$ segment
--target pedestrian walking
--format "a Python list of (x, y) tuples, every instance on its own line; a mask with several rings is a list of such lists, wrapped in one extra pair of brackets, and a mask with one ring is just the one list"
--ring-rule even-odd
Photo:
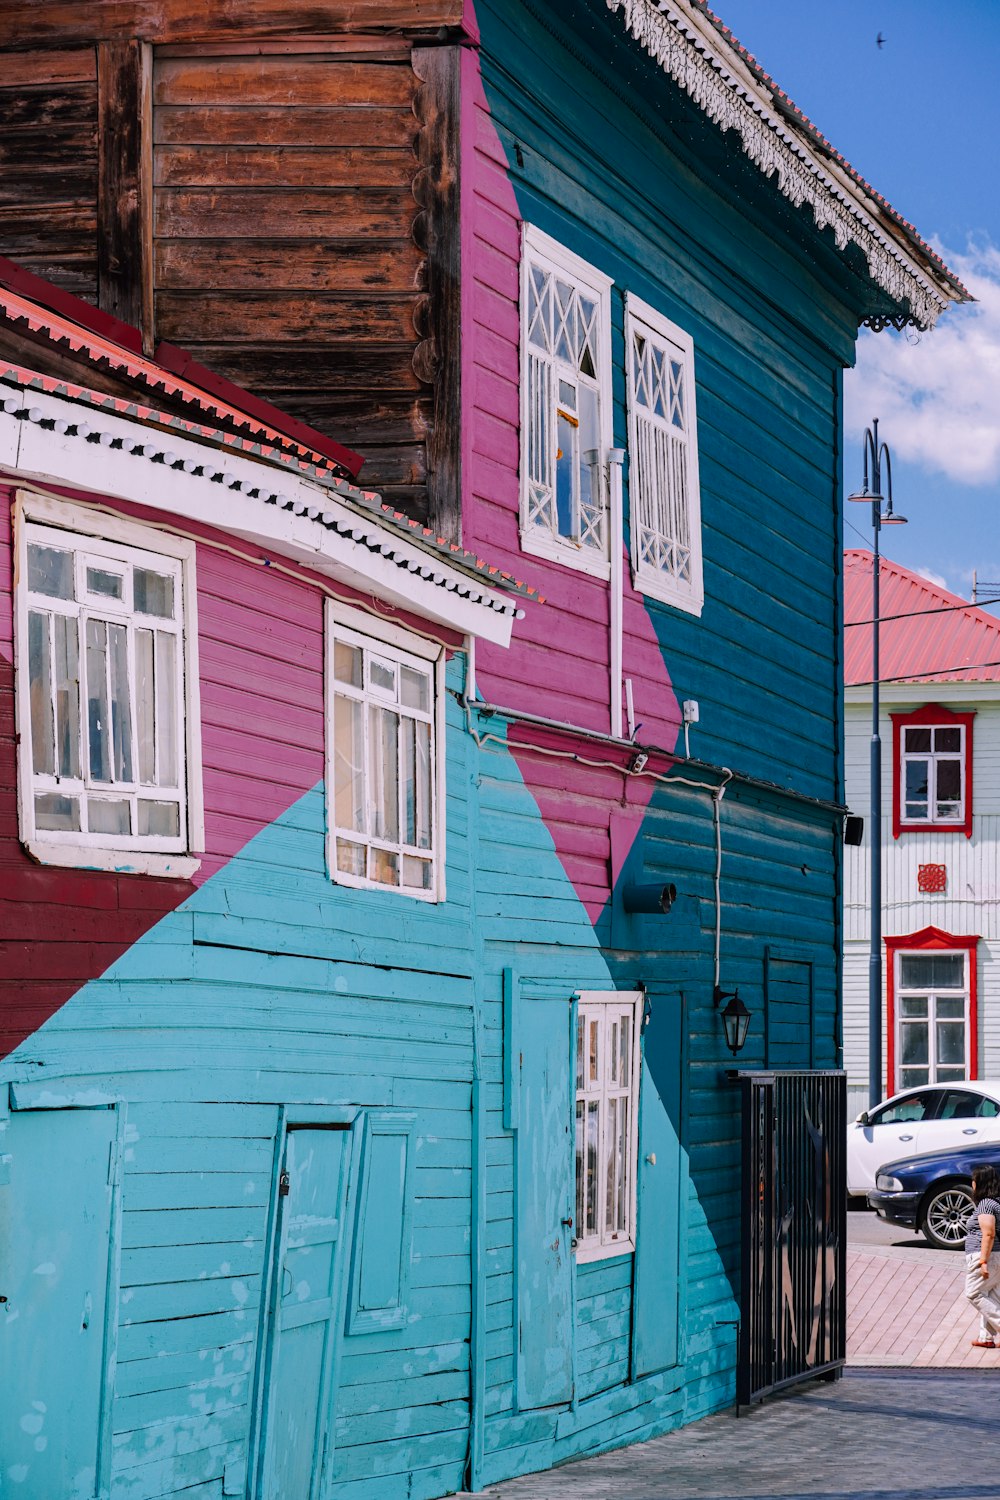
[(995, 1347), (1000, 1333), (1000, 1248), (997, 1244), (997, 1226), (1000, 1219), (1000, 1175), (991, 1165), (976, 1169), (972, 1183), (973, 1209), (966, 1223), (966, 1279), (965, 1294), (981, 1316), (978, 1337), (972, 1341), (974, 1347)]

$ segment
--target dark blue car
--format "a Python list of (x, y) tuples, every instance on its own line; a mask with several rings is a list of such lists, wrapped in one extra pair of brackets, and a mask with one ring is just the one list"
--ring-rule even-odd
[(941, 1150), (910, 1157), (881, 1166), (876, 1175), (876, 1189), (868, 1193), (868, 1203), (887, 1221), (921, 1231), (932, 1245), (940, 1249), (962, 1250), (965, 1238), (965, 1223), (972, 1209), (971, 1184), (973, 1172), (978, 1166), (991, 1165), (1000, 1170), (1000, 1144), (972, 1144), (964, 1148)]

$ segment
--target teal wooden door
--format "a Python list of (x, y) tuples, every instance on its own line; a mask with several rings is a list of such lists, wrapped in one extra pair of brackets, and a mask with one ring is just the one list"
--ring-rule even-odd
[(315, 1500), (319, 1493), (328, 1428), (332, 1417), (331, 1364), (333, 1327), (337, 1309), (342, 1187), (349, 1154), (350, 1130), (343, 1128), (289, 1128), (279, 1183), (279, 1208), (268, 1350), (262, 1500)]
[(765, 955), (765, 1066), (773, 1067), (807, 1069), (814, 1066), (814, 1035), (813, 974), (811, 961), (767, 949)]
[(518, 1321), (517, 1402), (521, 1410), (568, 1402), (574, 1393), (573, 1345), (572, 1222), (575, 1198), (571, 1092), (573, 1052), (571, 1034), (572, 1009), (565, 1000), (523, 1000), (520, 1039), (520, 1112), (517, 1145), (517, 1275)]
[(101, 1489), (105, 1351), (117, 1130), (116, 1110), (104, 1108), (12, 1113), (0, 1141), (0, 1294), (7, 1299), (0, 1307), (0, 1493), (17, 1495), (25, 1500), (91, 1500)]
[(682, 1084), (684, 1068), (682, 1003), (679, 996), (653, 994), (651, 1021), (643, 1039), (643, 1059), (639, 1103), (636, 1250), (635, 1255), (631, 1374), (634, 1379), (677, 1365), (681, 1358), (680, 1331), (683, 1296), (682, 1227), (687, 1180), (681, 1143)]

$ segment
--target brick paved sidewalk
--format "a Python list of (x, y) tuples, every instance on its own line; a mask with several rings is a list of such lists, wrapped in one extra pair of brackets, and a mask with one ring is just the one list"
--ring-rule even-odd
[(835, 1384), (812, 1382), (786, 1398), (769, 1402), (740, 1419), (728, 1411), (702, 1420), (659, 1439), (488, 1488), (478, 1500), (780, 1500), (1000, 1500), (1000, 1366), (997, 1372), (851, 1369)]
[(933, 1250), (918, 1246), (912, 1249), (899, 1247), (850, 1249), (847, 1260), (848, 1313), (847, 1352), (850, 1365), (1000, 1369), (1000, 1351), (975, 1349), (970, 1345), (978, 1330), (978, 1318), (964, 1295), (964, 1255)]

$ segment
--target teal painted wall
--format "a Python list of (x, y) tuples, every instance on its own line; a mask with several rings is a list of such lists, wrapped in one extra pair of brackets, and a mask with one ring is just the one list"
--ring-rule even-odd
[[(574, 989), (614, 985), (590, 920), (567, 882), (548, 831), (493, 718), (490, 743), (477, 750), (456, 699), (463, 675), (458, 661), (450, 672), (448, 747), (448, 901), (439, 907), (331, 886), (324, 869), (323, 787), (315, 787), (96, 980), (88, 984), (1, 1066), (0, 1154), (20, 1166), (31, 1134), (65, 1131), (78, 1119), (113, 1116), (123, 1144), (111, 1177), (110, 1290), (105, 1400), (83, 1414), (66, 1387), (75, 1366), (49, 1361), (42, 1436), (65, 1443), (67, 1413), (106, 1432), (103, 1493), (126, 1500), (249, 1493), (268, 1405), (265, 1394), (266, 1308), (292, 1284), (272, 1281), (276, 1175), (288, 1126), (352, 1125), (353, 1178), (339, 1239), (343, 1265), (334, 1322), (332, 1421), (325, 1492), (346, 1500), (439, 1495), (462, 1486), (470, 1441), (471, 1363), (482, 1359), (485, 1381), (476, 1383), (484, 1477), (621, 1437), (669, 1381), (624, 1388), (631, 1268), (628, 1258), (580, 1272), (574, 1292), (578, 1325), (574, 1369), (580, 1422), (558, 1412), (499, 1419), (513, 1387), (515, 1242), (513, 1155), (517, 1133), (504, 1129), (503, 969), (515, 963), (522, 987), (568, 1015)], [(377, 1328), (357, 1316), (350, 1269), (360, 1240), (361, 1127), (412, 1120), (412, 1222), (403, 1237), (403, 1316)], [(67, 1197), (59, 1173), (76, 1171), (73, 1155), (56, 1155), (18, 1203), (25, 1224), (41, 1222), (41, 1205)], [(0, 1425), (16, 1429), (34, 1397), (8, 1385), (0, 1398)], [(51, 1500), (35, 1483), (29, 1454), (17, 1491), (30, 1500)], [(93, 1220), (88, 1252), (104, 1265), (106, 1224)], [(485, 1310), (470, 1344), (474, 1297)]]
[[(467, 372), (473, 427), (465, 473), (465, 536), (539, 583), (556, 607), (533, 623), (520, 657), (482, 649), (479, 677), (486, 698), (607, 731), (607, 585), (519, 551), (518, 277), (520, 225), (527, 220), (611, 278), (614, 442), (626, 448), (624, 294), (637, 293), (694, 337), (705, 588), (700, 618), (626, 592), (624, 675), (634, 675), (641, 741), (663, 732), (672, 700), (698, 699), (702, 721), (690, 731), (692, 755), (775, 784), (774, 793), (731, 782), (720, 806), (722, 847), (721, 983), (739, 989), (754, 1018), (741, 1066), (838, 1065), (840, 817), (781, 794), (781, 788), (836, 803), (842, 798), (839, 557), (843, 366), (853, 363), (862, 283), (807, 210), (796, 210), (624, 34), (620, 16), (575, 0), (557, 9), (528, 0), (479, 0), (480, 55), (467, 69), (463, 178), (466, 216)], [(660, 1431), (733, 1400), (739, 1245), (739, 1131), (737, 1098), (722, 1076), (730, 1061), (712, 1003), (715, 841), (707, 791), (657, 785), (649, 801), (628, 777), (532, 752), (521, 735), (513, 750), (524, 781), (536, 797), (563, 867), (593, 917), (603, 962), (617, 988), (647, 984), (653, 1014), (644, 1047), (666, 1134), (676, 1134), (687, 1208), (681, 1226), (680, 1287), (663, 1282), (663, 1310), (679, 1305), (678, 1363), (671, 1371), (623, 1385), (642, 1308), (635, 1303), (631, 1272), (616, 1261), (576, 1270), (577, 1411), (522, 1412), (516, 1384), (516, 1325), (490, 1329), (484, 1481)], [(676, 883), (680, 898), (668, 918), (627, 917), (620, 889), (630, 879)], [(516, 1171), (517, 1152), (499, 1135), (487, 1147), (498, 1171)], [(810, 975), (810, 986), (782, 984), (768, 953)], [(659, 683), (643, 650), (648, 629), (663, 662)], [(505, 1295), (503, 1262), (487, 1295), (492, 1309)], [(600, 761), (607, 755), (581, 735), (578, 753)], [(768, 996), (775, 1002), (775, 1025), (765, 1023)]]

